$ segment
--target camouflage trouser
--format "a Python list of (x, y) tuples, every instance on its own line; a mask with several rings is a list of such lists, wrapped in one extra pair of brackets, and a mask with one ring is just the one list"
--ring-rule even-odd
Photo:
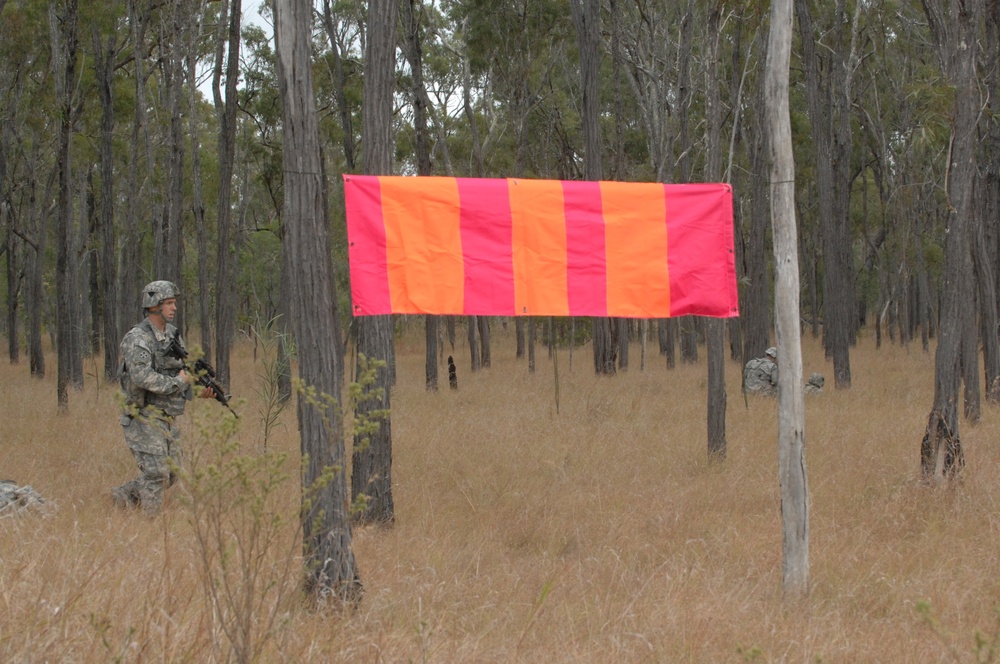
[(141, 506), (144, 512), (151, 515), (158, 514), (162, 506), (164, 489), (173, 485), (178, 477), (170, 468), (182, 466), (182, 451), (179, 439), (179, 431), (174, 423), (160, 420), (144, 421), (135, 418), (125, 429), (126, 440), (137, 462), (141, 475), (134, 479), (112, 490), (112, 494), (117, 504), (132, 506)]

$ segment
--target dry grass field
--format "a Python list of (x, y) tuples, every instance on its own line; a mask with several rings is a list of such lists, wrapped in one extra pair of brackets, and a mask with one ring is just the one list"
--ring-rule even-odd
[[(254, 532), (246, 511), (257, 508), (236, 488), (216, 494), (225, 517), (212, 522), (192, 506), (190, 484), (169, 490), (163, 516), (153, 519), (112, 509), (107, 490), (135, 473), (117, 421), (115, 389), (95, 379), (102, 367), (89, 360), (84, 390), (70, 393), (70, 413), (59, 415), (55, 403), (55, 356), (48, 357), (49, 377), (33, 381), (26, 365), (0, 364), (2, 478), (31, 485), (55, 506), (50, 512), (0, 518), (0, 662), (16, 662), (499, 662), (988, 662), (1000, 630), (1000, 410), (986, 406), (979, 426), (962, 425), (967, 464), (960, 483), (936, 489), (919, 483), (919, 445), (932, 399), (933, 357), (917, 347), (875, 346), (865, 335), (852, 355), (853, 390), (832, 390), (832, 370), (814, 339), (804, 338), (804, 372), (821, 371), (829, 378), (825, 394), (807, 398), (806, 442), (811, 505), (811, 593), (806, 601), (783, 600), (775, 401), (754, 399), (746, 409), (739, 391), (739, 366), (728, 362), (727, 459), (720, 465), (706, 460), (706, 362), (669, 371), (655, 351), (643, 372), (634, 346), (631, 370), (611, 379), (594, 377), (589, 346), (559, 353), (560, 409), (555, 412), (553, 368), (540, 348), (537, 374), (515, 360), (511, 332), (494, 330), (493, 368), (470, 375), (465, 345), (455, 349), (461, 389), (427, 393), (423, 387), (422, 331), (415, 328), (399, 344), (399, 381), (393, 396), (395, 526), (354, 530), (354, 549), (366, 592), (360, 607), (348, 614), (310, 610), (298, 595), (297, 438), (294, 408), (286, 409), (266, 448), (290, 453), (287, 479), (271, 492)], [(258, 389), (261, 364), (244, 343), (234, 357), (238, 458), (265, 458)], [(223, 409), (211, 400), (197, 400), (183, 420), (190, 462), (204, 469)], [(213, 592), (235, 587), (247, 603), (211, 602)], [(204, 523), (223, 524), (206, 545)], [(243, 616), (242, 636), (225, 628)]]

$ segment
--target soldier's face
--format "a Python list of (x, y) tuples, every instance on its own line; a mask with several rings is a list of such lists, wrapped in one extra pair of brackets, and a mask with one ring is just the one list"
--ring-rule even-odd
[(172, 322), (176, 314), (177, 304), (176, 298), (168, 298), (161, 303), (160, 308), (160, 313), (163, 319), (167, 322)]

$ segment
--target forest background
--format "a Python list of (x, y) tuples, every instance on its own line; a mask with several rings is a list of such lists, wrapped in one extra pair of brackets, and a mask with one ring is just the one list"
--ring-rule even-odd
[[(283, 150), (281, 79), (269, 33), (243, 22), (240, 0), (186, 1), (0, 0), (0, 221), (4, 232), (6, 331), (11, 368), (27, 353), (29, 377), (45, 379), (47, 334), (57, 357), (56, 401), (61, 412), (70, 410), (70, 387), (83, 396), (85, 359), (103, 360), (103, 380), (116, 379), (118, 340), (140, 314), (133, 295), (151, 278), (173, 279), (185, 293), (179, 325), (212, 359), (223, 384), (240, 384), (230, 367), (231, 349), (241, 336), (259, 342), (262, 331), (289, 333), (289, 267), (281, 249), (295, 216), (286, 214), (291, 172)], [(318, 129), (322, 200), (339, 312), (349, 311), (341, 175), (352, 172), (679, 182), (722, 180), (733, 184), (741, 317), (726, 323), (729, 357), (736, 368), (772, 343), (774, 262), (769, 247), (768, 119), (764, 97), (768, 3), (622, 1), (524, 2), (341, 2), (321, 1), (308, 21)], [(937, 458), (961, 465), (956, 408), (959, 384), (964, 385), (963, 416), (973, 424), (981, 419), (981, 399), (1000, 400), (997, 306), (1000, 188), (996, 96), (1000, 55), (1000, 12), (987, 2), (797, 2), (791, 81), (791, 107), (802, 327), (820, 341), (838, 392), (852, 389), (851, 354), (866, 327), (879, 351), (885, 338), (905, 349), (917, 341), (925, 353), (939, 337), (933, 408), (924, 443), (946, 441)], [(629, 350), (637, 341), (646, 367), (647, 321), (548, 319), (543, 330), (550, 349), (592, 342), (595, 374), (612, 374), (629, 367)], [(462, 323), (472, 372), (493, 364), (490, 332), (509, 322), (472, 318), (426, 319), (426, 388), (437, 389), (437, 368)], [(670, 371), (698, 362), (699, 346), (707, 338), (711, 389), (713, 322), (685, 318), (655, 321), (655, 339)], [(393, 340), (407, 325), (347, 320), (329, 327), (337, 353), (371, 343), (385, 360), (384, 405), (396, 376)], [(366, 102), (380, 74), (369, 48), (387, 25), (391, 55), (387, 114)], [(514, 320), (514, 355), (534, 369), (537, 321)], [(289, 395), (291, 362), (282, 362), (282, 394)], [(367, 482), (389, 486), (388, 472), (360, 475)]]
[[(41, 337), (48, 332), (60, 350), (59, 401), (68, 403), (67, 385), (80, 385), (83, 358), (105, 351), (104, 374), (114, 379), (118, 339), (138, 315), (135, 292), (151, 278), (172, 278), (184, 292), (180, 322), (188, 337), (199, 340), (224, 382), (229, 378), (229, 348), (256, 321), (272, 321), (283, 314), (281, 115), (271, 36), (257, 25), (241, 23), (240, 0), (137, 2), (0, 0), (0, 220), (4, 233), (6, 334), (12, 363), (26, 350), (32, 374), (45, 374)], [(860, 327), (928, 348), (938, 323), (949, 203), (946, 191), (956, 96), (932, 21), (934, 3), (894, 2), (812, 3), (797, 1), (791, 94), (804, 325), (825, 341), (837, 387), (850, 386), (849, 350)], [(599, 39), (592, 44), (599, 69), (597, 174), (604, 179), (677, 182), (704, 181), (711, 128), (719, 126), (723, 180), (733, 184), (741, 317), (727, 324), (731, 358), (757, 357), (770, 343), (773, 301), (762, 75), (767, 33), (767, 3), (613, 1), (600, 4)], [(585, 122), (578, 39), (568, 4), (543, 0), (502, 2), (400, 2), (392, 117), (393, 173), (577, 179), (585, 177)], [(341, 174), (361, 171), (366, 3), (316, 2), (312, 41), (316, 98), (340, 312), (349, 310)], [(995, 9), (978, 22), (976, 209), (969, 228), (968, 305), (963, 311), (968, 348), (984, 347), (983, 380), (976, 352), (965, 352), (966, 415), (977, 418), (981, 391), (994, 400), (1000, 365), (994, 339), (998, 244), (998, 130), (995, 112), (999, 40)], [(656, 323), (660, 350), (672, 361), (696, 359), (703, 322), (686, 318)], [(472, 369), (489, 359), (489, 321), (469, 321), (484, 333)], [(591, 320), (573, 326), (581, 342), (590, 337)], [(639, 325), (623, 323), (618, 342), (638, 333)], [(721, 122), (709, 122), (716, 89)], [(615, 361), (628, 364), (625, 344)]]

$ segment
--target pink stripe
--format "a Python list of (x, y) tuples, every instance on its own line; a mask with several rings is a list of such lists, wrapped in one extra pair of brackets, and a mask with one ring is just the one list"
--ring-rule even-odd
[(600, 184), (596, 182), (563, 181), (567, 245), (567, 283), (569, 315), (598, 316), (607, 316), (606, 253), (604, 220), (601, 202)]
[(683, 185), (665, 185), (667, 200), (667, 236), (670, 289), (670, 316), (695, 315), (718, 317), (738, 316), (733, 240), (732, 191), (728, 184), (687, 184)]
[(392, 312), (386, 258), (386, 233), (382, 212), (381, 187), (377, 176), (345, 175), (344, 179), (349, 258), (351, 269), (351, 289), (354, 315), (374, 315)]
[(464, 267), (464, 313), (468, 315), (514, 315), (515, 309), (512, 237), (512, 222), (507, 181), (502, 179), (485, 179), (457, 178), (460, 203), (460, 225)]

